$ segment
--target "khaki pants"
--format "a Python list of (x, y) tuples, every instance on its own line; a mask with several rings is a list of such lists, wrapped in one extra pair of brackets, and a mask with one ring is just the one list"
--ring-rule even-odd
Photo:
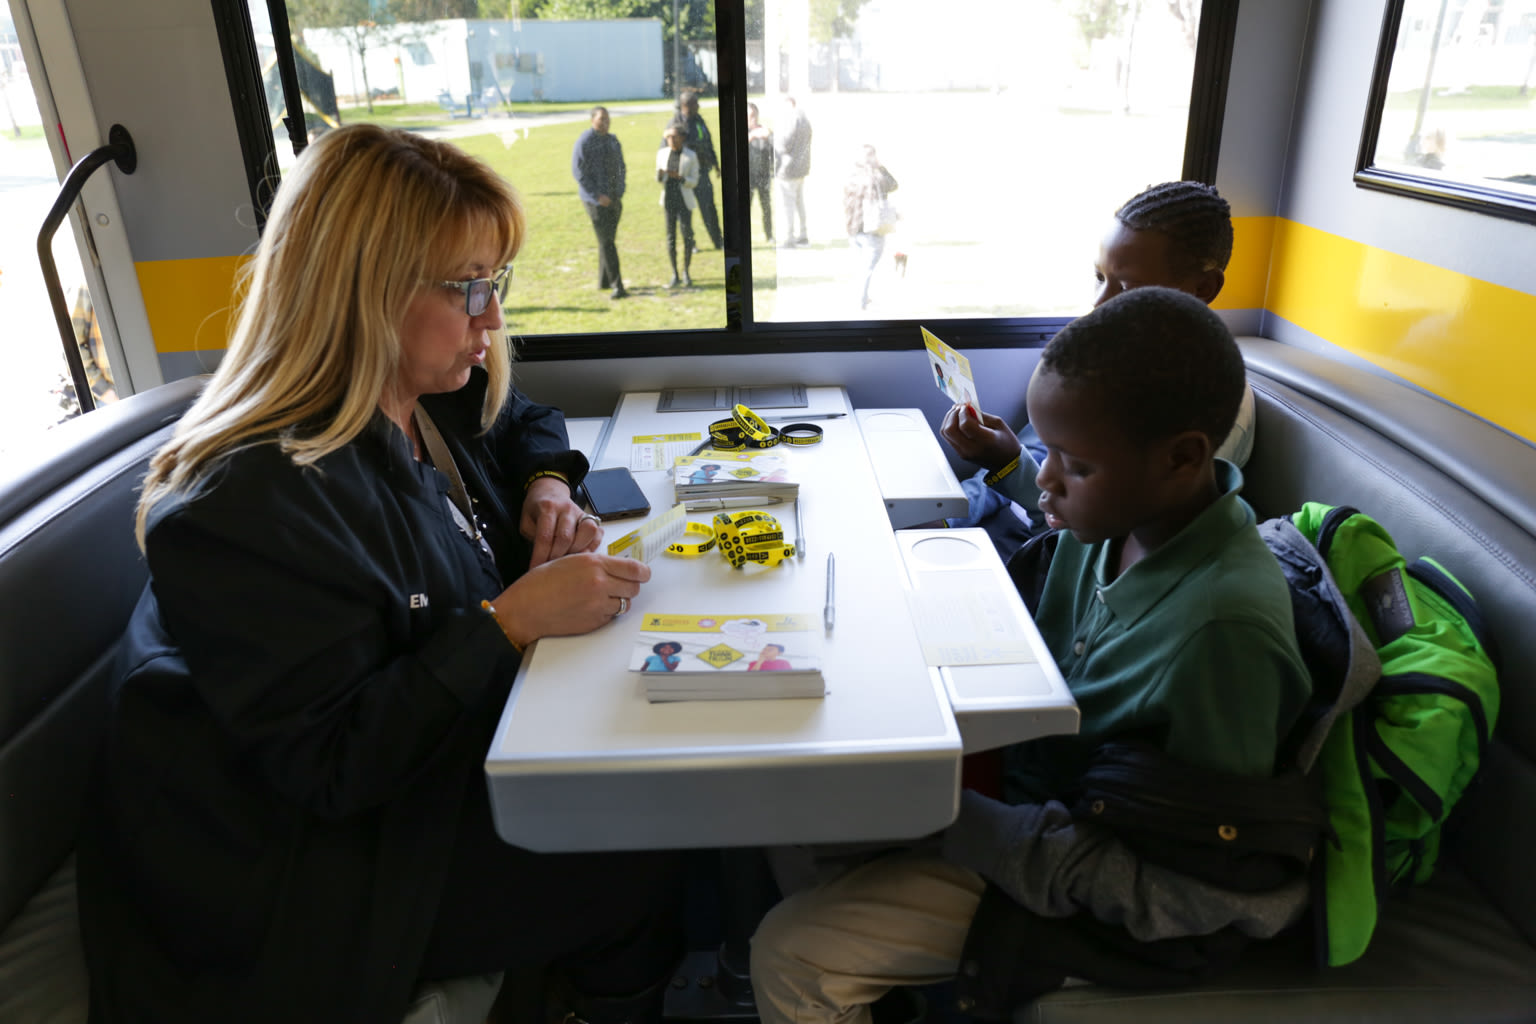
[(758, 1011), (763, 1024), (867, 1024), (871, 1017), (868, 1006), (893, 986), (941, 982), (955, 976), (965, 939), (985, 885), (981, 876), (927, 854), (885, 856), (860, 866), (827, 883), (789, 897), (768, 913), (752, 940), (751, 973)]

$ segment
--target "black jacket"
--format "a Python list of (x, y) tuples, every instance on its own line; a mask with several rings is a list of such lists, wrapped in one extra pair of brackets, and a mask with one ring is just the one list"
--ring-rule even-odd
[(400, 1021), (432, 926), (466, 788), (477, 777), (518, 659), (480, 603), (525, 570), (530, 549), (517, 532), (525, 480), (537, 468), (559, 468), (579, 481), (586, 459), (568, 450), (561, 413), (515, 395), (489, 435), (475, 437), (485, 376), (478, 370), (461, 392), (422, 399), (450, 446), (475, 500), (500, 570), (457, 528), (447, 512), (445, 477), (411, 458), (405, 437), (380, 414), (361, 436), (311, 469), (298, 468), (270, 442), (240, 450), (194, 497), (162, 502), (150, 520), (147, 543), (151, 579), (121, 643), (109, 720), (78, 851), (81, 912), (96, 1022)]
[[(1315, 784), (1296, 771), (1261, 780), (1216, 773), (1185, 764), (1150, 747), (1112, 743), (1102, 746), (1069, 797), (1072, 818), (1087, 828), (1104, 830), (1126, 845), (1141, 864), (1161, 867), (1229, 892), (1234, 906), (1248, 898), (1308, 878), (1319, 844), (1331, 838), (1327, 813)], [(1118, 923), (1102, 921), (1087, 912), (1051, 917), (1023, 906), (990, 881), (967, 934), (956, 987), (957, 1007), (982, 1019), (1003, 1019), (1016, 1008), (1076, 977), (1113, 987), (1133, 989), (1177, 987), (1196, 983), (1229, 968), (1254, 939), (1235, 923), (1209, 931), (1141, 941)]]

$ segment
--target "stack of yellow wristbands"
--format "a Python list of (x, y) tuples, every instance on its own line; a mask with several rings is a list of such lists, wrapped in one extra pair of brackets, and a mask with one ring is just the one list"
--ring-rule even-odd
[(799, 446), (815, 445), (822, 440), (823, 430), (811, 423), (791, 423), (780, 429), (770, 425), (760, 416), (744, 404), (738, 404), (733, 409), (731, 418), (712, 422), (709, 426), (710, 443), (715, 451), (742, 451), (748, 449), (767, 449), (782, 443)]
[(756, 510), (717, 514), (713, 520), (713, 530), (721, 552), (734, 568), (743, 568), (749, 561), (770, 567), (794, 556), (795, 546), (785, 542), (783, 529), (777, 519), (765, 512)]

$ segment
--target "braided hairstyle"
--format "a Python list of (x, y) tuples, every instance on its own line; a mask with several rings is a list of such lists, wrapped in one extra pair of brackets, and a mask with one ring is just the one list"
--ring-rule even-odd
[(1151, 186), (1129, 200), (1116, 211), (1116, 219), (1127, 228), (1138, 231), (1156, 231), (1169, 238), (1173, 255), (1185, 263), (1184, 270), (1190, 272), (1225, 270), (1232, 252), (1233, 233), (1229, 203), (1211, 186), (1193, 181), (1174, 181)]
[(1043, 348), (1039, 368), (1058, 376), (1064, 386), (1100, 408), (1128, 438), (1146, 442), (1157, 441), (1188, 430), (1199, 430), (1210, 439), (1213, 452), (1233, 428), (1246, 385), (1245, 368), (1239, 349), (1221, 318), (1197, 297), (1169, 287), (1147, 286), (1125, 291), (1068, 324)]

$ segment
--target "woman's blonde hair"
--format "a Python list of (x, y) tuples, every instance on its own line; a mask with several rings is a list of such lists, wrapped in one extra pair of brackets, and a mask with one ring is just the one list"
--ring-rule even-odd
[[(483, 162), (446, 143), (371, 125), (351, 125), (327, 133), (309, 146), (281, 183), (253, 260), (243, 268), (236, 283), (237, 321), (226, 353), (206, 388), (179, 423), (174, 436), (153, 458), (140, 497), (136, 530), (142, 548), (148, 514), (161, 499), (195, 489), (231, 452), (260, 439), (273, 438), (297, 465), (310, 465), (359, 436), (374, 415), (401, 362), (400, 329), (410, 302), (424, 289), (457, 275), (471, 246), (484, 243), (500, 254), (497, 266), (510, 262), (522, 245), (525, 223), (521, 202), (510, 184)], [(484, 358), (490, 382), (482, 411), (482, 428), (493, 424), (511, 388), (511, 353), (503, 331)]]

